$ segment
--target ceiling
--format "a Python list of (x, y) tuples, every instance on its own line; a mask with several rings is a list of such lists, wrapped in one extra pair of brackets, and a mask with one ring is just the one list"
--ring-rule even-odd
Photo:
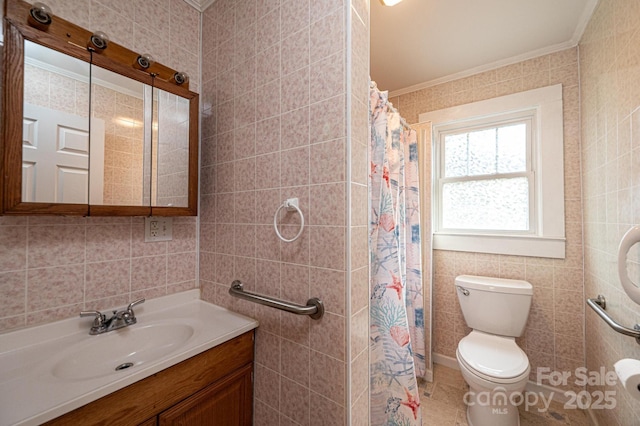
[(598, 0), (406, 0), (393, 7), (382, 6), (379, 0), (371, 0), (371, 76), (381, 90), (389, 90), (392, 95), (397, 95), (555, 51), (571, 47), (577, 44)]

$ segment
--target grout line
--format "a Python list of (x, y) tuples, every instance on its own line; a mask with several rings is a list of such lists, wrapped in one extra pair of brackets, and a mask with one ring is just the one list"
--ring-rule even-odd
[[(343, 94), (345, 103), (345, 127), (345, 159), (346, 163), (345, 178), (346, 183), (345, 194), (346, 225), (347, 225), (345, 240), (345, 267), (346, 271), (345, 282), (345, 317), (347, 318), (345, 334), (345, 372), (346, 376), (345, 393), (345, 411), (346, 421), (348, 425), (352, 424), (354, 398), (352, 394), (353, 370), (352, 364), (355, 357), (352, 356), (352, 331), (350, 326), (353, 322), (352, 301), (352, 280), (353, 264), (352, 241), (353, 237), (352, 228), (353, 219), (351, 205), (353, 196), (351, 183), (353, 179), (352, 148), (353, 141), (351, 137), (353, 121), (352, 112), (352, 91), (353, 91), (351, 75), (354, 66), (353, 59), (353, 41), (352, 36), (353, 26), (351, 9), (353, 8), (351, 0), (346, 0), (343, 9), (343, 23), (344, 33), (342, 42), (346, 56), (343, 72), (343, 77), (345, 81), (345, 93)], [(366, 385), (365, 392), (369, 391), (370, 387)], [(368, 345), (366, 345), (365, 350), (368, 350)]]
[(133, 224), (133, 217), (129, 221), (129, 254), (128, 258), (129, 262), (129, 282), (127, 298), (130, 303), (132, 300), (132, 290), (133, 282), (132, 284), (133, 276), (133, 240), (134, 236), (133, 229), (134, 225)]
[[(27, 322), (28, 298), (28, 290), (29, 292), (28, 283), (29, 259), (29, 236), (31, 229), (30, 222), (31, 218), (27, 216), (27, 222), (25, 238), (25, 267), (23, 279), (24, 279), (24, 286), (25, 290), (24, 294), (23, 307), (23, 322), (22, 326), (26, 326)], [(83, 283), (84, 281), (84, 275), (83, 277)]]

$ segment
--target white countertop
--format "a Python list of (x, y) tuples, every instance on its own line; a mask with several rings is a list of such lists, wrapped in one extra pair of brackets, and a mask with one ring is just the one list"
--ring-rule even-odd
[[(199, 289), (150, 300), (134, 308), (138, 323), (128, 327), (95, 336), (88, 335), (92, 318), (74, 318), (6, 333), (0, 335), (0, 425), (37, 425), (57, 417), (120, 389), (258, 327), (257, 321), (199, 299)], [(175, 324), (187, 324), (195, 330), (185, 342), (162, 357), (121, 371), (88, 378), (59, 378), (52, 373), (53, 367), (69, 353), (69, 348), (88, 346), (115, 333), (119, 333), (126, 338), (126, 333), (137, 327), (147, 327), (154, 324)]]

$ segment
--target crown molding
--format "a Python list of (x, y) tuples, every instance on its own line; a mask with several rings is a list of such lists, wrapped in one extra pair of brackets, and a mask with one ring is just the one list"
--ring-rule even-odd
[(526, 53), (475, 67), (456, 73), (393, 91), (389, 92), (389, 98), (402, 95), (430, 87), (464, 78), (477, 74), (530, 59), (568, 49), (576, 46), (578, 44), (569, 39), (569, 41), (539, 49), (534, 50)]
[(548, 54), (574, 47), (578, 45), (597, 6), (599, 0), (587, 0), (587, 3), (579, 19), (571, 39), (565, 42), (535, 50), (519, 55), (486, 64), (439, 78), (389, 92), (389, 97), (395, 97), (423, 89), (452, 81), (467, 77), (483, 72)]
[(577, 45), (580, 41), (589, 22), (594, 13), (597, 6), (599, 0), (588, 0), (588, 1), (579, 20), (573, 35), (570, 41)]

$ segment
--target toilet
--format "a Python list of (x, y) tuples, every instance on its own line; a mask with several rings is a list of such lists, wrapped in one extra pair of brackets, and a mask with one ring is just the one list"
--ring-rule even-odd
[(532, 285), (526, 281), (467, 275), (462, 275), (455, 278), (456, 291), (466, 324), (473, 330), (459, 342), (456, 353), (456, 357), (463, 377), (469, 386), (469, 392), (464, 396), (467, 407), (467, 421), (470, 426), (520, 426), (518, 406), (522, 401), (522, 393), (529, 378), (530, 366), (526, 353), (515, 343), (515, 338), (522, 335), (529, 313), (533, 292)]

